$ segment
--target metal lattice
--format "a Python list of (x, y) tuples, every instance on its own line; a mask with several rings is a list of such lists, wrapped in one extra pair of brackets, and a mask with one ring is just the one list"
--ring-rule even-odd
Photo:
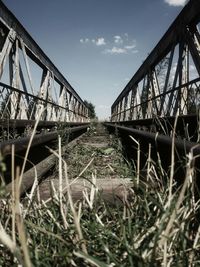
[[(44, 111), (40, 120), (68, 122), (88, 122), (88, 110), (81, 98), (46, 55), (31, 37), (20, 23), (0, 0), (0, 82), (0, 113), (1, 119), (28, 120), (33, 120), (37, 119), (41, 109), (45, 110)], [(35, 87), (36, 82), (32, 74), (37, 71), (37, 79), (40, 85)]]
[(118, 97), (112, 106), (112, 115), (111, 119), (113, 122), (133, 120), (148, 119), (159, 117), (194, 114), (200, 109), (200, 96), (199, 92), (200, 74), (200, 33), (198, 25), (200, 21), (200, 0), (191, 0), (184, 8), (180, 14), (154, 49), (124, 89)]

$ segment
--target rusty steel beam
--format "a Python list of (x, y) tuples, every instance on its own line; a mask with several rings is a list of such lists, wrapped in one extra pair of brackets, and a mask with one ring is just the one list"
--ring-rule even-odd
[(168, 136), (155, 133), (147, 132), (148, 131), (139, 130), (128, 127), (120, 126), (114, 123), (103, 123), (106, 127), (111, 129), (116, 130), (121, 133), (125, 133), (127, 137), (128, 136), (131, 135), (135, 138), (140, 140), (140, 142), (150, 143), (157, 148), (157, 151), (161, 151), (163, 150), (165, 146), (169, 149), (171, 150), (174, 141), (175, 149), (178, 153), (189, 153), (192, 149), (194, 157), (195, 156), (200, 155), (200, 144), (193, 142), (191, 142), (177, 138), (173, 140), (172, 138)]
[[(36, 121), (34, 120), (14, 120), (0, 119), (0, 128), (4, 129), (11, 128), (16, 128), (16, 129), (20, 128), (24, 128), (28, 126), (32, 127), (35, 125)], [(72, 122), (63, 122), (45, 121), (39, 121), (38, 124), (37, 128), (49, 128), (61, 126), (64, 127), (71, 127), (88, 125), (88, 123)]]
[[(30, 141), (30, 136), (28, 137), (23, 137), (18, 139), (14, 139), (6, 141), (0, 143), (0, 150), (3, 156), (6, 156), (11, 154), (12, 152), (12, 147), (14, 144), (15, 150), (15, 152), (18, 152), (26, 150), (28, 145)], [(61, 131), (55, 131), (43, 134), (36, 134), (33, 139), (31, 145), (31, 147), (37, 146), (55, 140), (58, 136), (58, 135), (63, 133), (63, 131), (59, 130)], [(79, 126), (65, 129), (64, 135), (65, 133), (65, 135), (81, 131), (86, 131), (88, 127), (87, 123), (86, 125), (82, 126)]]
[[(57, 156), (55, 154), (51, 154), (49, 155), (43, 159), (38, 163), (29, 169), (23, 174), (22, 183), (20, 189), (20, 196), (21, 196), (31, 188), (35, 180), (35, 176), (37, 171), (37, 181), (40, 182), (51, 168), (55, 166), (57, 160)], [(66, 153), (66, 149), (72, 149), (79, 141), (82, 136), (81, 134), (80, 136), (75, 138), (76, 139), (69, 140), (69, 144), (68, 142), (65, 146), (62, 146), (62, 156), (65, 151)], [(6, 191), (11, 193), (12, 191), (12, 182), (11, 182), (6, 185)]]

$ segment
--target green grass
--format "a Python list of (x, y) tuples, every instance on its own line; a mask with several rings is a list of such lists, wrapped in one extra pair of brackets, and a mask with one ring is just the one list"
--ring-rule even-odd
[[(80, 209), (80, 204), (82, 204), (80, 215), (80, 225), (87, 250), (87, 254), (109, 266), (160, 266), (164, 259), (165, 252), (163, 246), (159, 247), (162, 234), (166, 227), (173, 210), (178, 195), (176, 195), (170, 206), (166, 208), (167, 197), (167, 192), (158, 192), (139, 188), (133, 191), (130, 199), (123, 205), (105, 203), (101, 198), (101, 194), (97, 194), (92, 209), (87, 205), (86, 200), (75, 205), (76, 210)], [(73, 215), (67, 202), (63, 199), (63, 203), (67, 210), (65, 216), (68, 225), (65, 229), (60, 210), (60, 205), (58, 201), (54, 200), (49, 206), (33, 204), (24, 221), (26, 228), (28, 246), (31, 260), (33, 266), (73, 266), (73, 261), (75, 266), (89, 266), (88, 262), (73, 254), (82, 250), (82, 241), (77, 236), (77, 232), (74, 222)], [(167, 240), (166, 261), (173, 263), (169, 266), (190, 266), (190, 261), (197, 266), (200, 264), (200, 258), (199, 253), (200, 245), (199, 238), (194, 246), (194, 241), (197, 234), (199, 222), (197, 216), (199, 213), (199, 207), (198, 203), (193, 203), (191, 192), (187, 189), (187, 195), (184, 201), (184, 205), (177, 213)], [(15, 266), (13, 259), (13, 255), (1, 245), (0, 250), (0, 266)], [(10, 235), (11, 221), (10, 214), (5, 209), (1, 217), (1, 221)]]
[[(95, 197), (88, 202), (86, 198), (74, 204), (70, 197), (70, 189), (67, 193), (67, 196), (55, 197), (48, 203), (33, 201), (27, 213), (26, 206), (18, 203), (17, 190), (14, 196), (15, 202), (5, 194), (1, 188), (1, 209), (0, 220), (2, 227), (0, 227), (0, 266), (18, 266), (19, 262), (25, 266), (117, 266), (200, 266), (200, 216), (200, 202), (194, 191), (193, 158), (191, 153), (187, 160), (187, 175), (183, 178), (184, 186), (175, 191), (166, 180), (164, 184), (152, 178), (156, 176), (154, 163), (150, 160), (148, 164), (148, 174), (147, 181), (134, 182), (133, 188), (128, 189), (128, 198), (120, 202), (107, 203), (101, 196), (101, 191), (94, 191)], [(69, 179), (65, 164), (59, 157), (60, 167), (63, 171), (63, 179)], [(81, 150), (81, 155), (86, 157), (86, 163), (91, 157), (86, 155), (90, 152)], [(79, 171), (86, 166), (77, 167)], [(15, 227), (12, 226), (14, 217)], [(96, 153), (103, 153), (99, 149)], [(125, 163), (120, 162), (123, 168)], [(92, 169), (88, 172), (91, 176)]]

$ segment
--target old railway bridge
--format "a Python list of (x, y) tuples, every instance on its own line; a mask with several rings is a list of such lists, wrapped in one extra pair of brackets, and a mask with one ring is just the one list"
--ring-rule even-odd
[[(151, 146), (151, 155), (155, 161), (160, 160), (167, 170), (171, 162), (171, 154), (173, 149), (176, 164), (181, 162), (190, 151), (196, 158), (196, 169), (198, 175), (198, 157), (200, 153), (199, 139), (200, 135), (199, 113), (200, 109), (200, 33), (198, 27), (200, 23), (200, 0), (190, 0), (126, 86), (114, 102), (111, 108), (111, 121), (102, 123), (110, 133), (118, 133), (127, 154), (137, 158), (138, 151), (143, 153), (138, 168), (142, 168), (146, 153)], [(57, 68), (6, 6), (0, 0), (0, 125), (1, 137), (0, 150), (7, 167), (4, 174), (6, 183), (10, 182), (12, 162), (24, 169), (24, 176), (28, 172), (29, 181), (24, 189), (29, 189), (31, 185), (31, 177), (32, 161), (38, 169), (39, 176), (43, 176), (55, 163), (54, 155), (49, 155), (49, 148), (58, 138), (59, 134), (69, 135), (69, 142), (87, 131), (90, 121), (88, 115), (88, 107)], [(35, 89), (32, 71), (36, 67), (41, 81), (39, 86)], [(24, 157), (28, 159), (24, 167)], [(179, 168), (181, 174), (185, 168)]]

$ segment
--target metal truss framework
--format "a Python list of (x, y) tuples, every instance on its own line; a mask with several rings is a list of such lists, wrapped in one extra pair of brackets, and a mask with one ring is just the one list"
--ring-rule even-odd
[(138, 70), (112, 105), (111, 112), (111, 121), (115, 122), (148, 119), (159, 117), (194, 114), (199, 110), (200, 106), (200, 32), (198, 26), (200, 19), (200, 0), (191, 0), (184, 8), (159, 42)]
[[(44, 111), (39, 119), (45, 121), (66, 122), (88, 122), (88, 110), (83, 101), (72, 87), (41, 49), (11, 12), (7, 8), (0, 0), (0, 87), (0, 119), (29, 120), (36, 120), (43, 109)], [(37, 78), (40, 84), (36, 89), (34, 85), (34, 80), (32, 77), (32, 72), (36, 72), (37, 68)], [(1, 83), (4, 79), (8, 82)]]

